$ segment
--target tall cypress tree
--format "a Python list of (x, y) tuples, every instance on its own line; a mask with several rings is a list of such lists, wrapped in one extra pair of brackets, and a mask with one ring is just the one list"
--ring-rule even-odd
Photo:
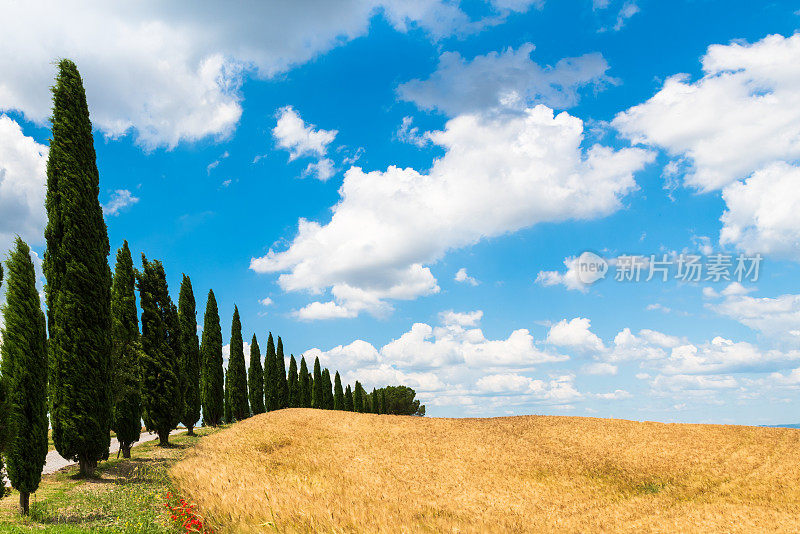
[(289, 407), (298, 407), (300, 404), (299, 384), (297, 372), (297, 363), (293, 353), (290, 357), (290, 361), (287, 379), (289, 394)]
[(232, 418), (230, 396), (230, 389), (229, 374), (230, 368), (224, 372), (224, 397), (223, 420), (224, 424), (228, 424), (233, 422)]
[[(5, 389), (2, 378), (1, 369), (0, 370), (0, 472), (3, 472), (4, 466), (2, 457), (5, 450), (5, 441), (8, 421)], [(1, 261), (0, 263), (0, 286), (1, 288), (4, 274)]]
[(209, 290), (204, 317), (204, 324), (201, 343), (201, 390), (203, 417), (203, 423), (215, 427), (220, 423), (224, 409), (224, 384), (221, 329), (217, 304), (213, 290)]
[(285, 359), (283, 345), (281, 337), (278, 336), (276, 355), (276, 386), (279, 408), (285, 408), (289, 406), (289, 397), (288, 382), (286, 372)]
[(380, 402), (379, 395), (376, 388), (373, 388), (373, 391), (371, 395), (371, 407), (372, 409), (371, 413), (380, 414)]
[(243, 348), (243, 341), (241, 331), (241, 323), (238, 309), (235, 305), (232, 322), (230, 346), (230, 356), (228, 370), (228, 376), (230, 392), (229, 400), (232, 420), (239, 421), (249, 417), (250, 411), (248, 399), (247, 378)]
[(47, 165), (47, 191), (45, 204), (48, 218), (45, 234), (47, 245), (43, 266), (46, 279), (47, 318), (50, 340), (48, 344), (51, 386), (51, 422), (55, 447), (63, 458), (79, 462), (81, 475), (92, 476), (98, 460), (107, 459), (110, 440), (111, 408), (110, 364), (111, 344), (110, 330), (111, 272), (108, 264), (109, 244), (106, 227), (99, 201), (99, 176), (93, 142), (92, 127), (82, 81), (74, 62), (65, 59), (60, 61), (53, 96), (52, 136)]
[(265, 404), (268, 411), (273, 411), (279, 408), (277, 385), (276, 352), (272, 333), (270, 332), (268, 336), (267, 347), (265, 355), (264, 372), (264, 380)]
[(200, 370), (201, 366), (199, 342), (197, 332), (196, 303), (190, 278), (184, 274), (180, 288), (178, 309), (180, 330), (180, 339), (182, 355), (182, 366), (184, 379), (183, 400), (183, 407), (180, 421), (188, 430), (187, 435), (194, 435), (193, 429), (200, 417), (201, 404), (200, 385)]
[(314, 365), (313, 384), (312, 403), (311, 408), (323, 409), (325, 400), (324, 393), (324, 386), (322, 378), (322, 373), (319, 358), (316, 356)]
[(299, 406), (305, 408), (311, 407), (311, 387), (307, 365), (304, 356), (301, 356), (300, 368), (298, 380), (298, 385), (300, 398), (300, 402)]
[(140, 363), (143, 420), (147, 429), (158, 433), (160, 446), (167, 446), (170, 431), (176, 427), (180, 419), (182, 408), (180, 369), (180, 340), (177, 309), (170, 299), (163, 265), (157, 260), (150, 261), (142, 254), (143, 269), (137, 275), (142, 313), (142, 351)]
[(38, 489), (47, 452), (48, 429), (47, 406), (47, 361), (45, 320), (36, 286), (36, 278), (29, 247), (17, 236), (14, 249), (7, 260), (8, 274), (6, 302), (2, 309), (5, 322), (2, 334), (3, 343), (0, 349), (3, 388), (6, 398), (6, 435), (5, 452), (7, 473), (12, 486), (20, 492), (20, 512), (28, 515), (29, 495)]
[(323, 392), (323, 408), (326, 409), (332, 410), (334, 406), (334, 396), (332, 390), (332, 384), (329, 371), (326, 367), (322, 372)]
[(387, 414), (387, 408), (386, 391), (383, 387), (380, 391), (380, 413), (383, 414)]
[(346, 387), (344, 397), (344, 410), (350, 412), (354, 411), (354, 403), (353, 394), (349, 383)]
[(112, 429), (116, 435), (120, 450), (124, 458), (130, 458), (130, 449), (133, 443), (139, 441), (141, 428), (141, 405), (139, 371), (141, 347), (135, 293), (135, 277), (132, 259), (127, 241), (124, 241), (123, 246), (118, 250), (112, 286), (111, 314), (112, 318)]
[(362, 413), (364, 412), (364, 401), (363, 388), (358, 380), (356, 381), (354, 391), (354, 411)]
[(343, 394), (341, 379), (338, 370), (335, 374), (334, 387), (334, 402), (333, 409), (338, 410), (344, 410), (344, 392)]
[(257, 415), (265, 412), (264, 399), (264, 381), (263, 370), (261, 362), (261, 354), (256, 335), (254, 334), (251, 341), (250, 348), (250, 354), (248, 378), (248, 386), (249, 400), (252, 414)]

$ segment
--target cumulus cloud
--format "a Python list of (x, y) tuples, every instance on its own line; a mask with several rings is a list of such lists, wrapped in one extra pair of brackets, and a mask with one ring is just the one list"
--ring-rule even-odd
[(609, 67), (602, 55), (597, 53), (571, 58), (563, 58), (553, 66), (541, 66), (530, 59), (535, 46), (526, 42), (517, 49), (509, 48), (501, 52), (493, 52), (466, 60), (458, 52), (445, 52), (440, 56), (437, 69), (425, 80), (417, 79), (401, 84), (398, 88), (398, 94), (401, 99), (412, 102), (423, 110), (437, 110), (451, 116), (496, 108), (500, 109), (523, 110), (540, 103), (556, 109), (564, 109), (577, 105), (579, 89), (587, 86), (600, 87), (613, 81), (605, 75)]
[(366, 34), (374, 16), (384, 16), (400, 32), (418, 27), (435, 38), (477, 30), (514, 12), (529, 9), (531, 2), (495, 2), (485, 20), (471, 20), (456, 4), (443, 0), (365, 0), (226, 3), (204, 2), (189, 9), (182, 5), (147, 0), (131, 5), (93, 0), (77, 6), (49, 0), (5, 4), (0, 32), (0, 110), (19, 110), (29, 119), (43, 125), (50, 114), (50, 88), (54, 77), (53, 61), (64, 56), (75, 60), (83, 75), (94, 126), (111, 138), (133, 133), (137, 142), (147, 149), (176, 146), (179, 142), (228, 136), (242, 116), (241, 84), (244, 74), (266, 79), (282, 73), (348, 41)]
[(126, 189), (118, 189), (113, 192), (108, 202), (102, 206), (103, 212), (106, 217), (112, 217), (118, 215), (121, 211), (130, 206), (139, 202), (139, 198), (132, 195), (130, 191)]
[(721, 302), (707, 304), (709, 308), (724, 316), (729, 317), (761, 333), (773, 340), (781, 340), (796, 345), (800, 345), (800, 295), (792, 294), (786, 294), (775, 297), (752, 297), (740, 292), (731, 293)]
[(25, 136), (19, 124), (6, 115), (0, 115), (0, 251), (8, 251), (17, 233), (29, 244), (34, 246), (42, 243), (46, 217), (44, 203), (46, 192), (46, 163), (49, 147), (38, 143), (31, 137)]
[(703, 76), (694, 82), (685, 73), (669, 77), (659, 92), (649, 100), (618, 115), (611, 124), (634, 142), (662, 147), (673, 158), (672, 167), (684, 170), (684, 184), (704, 192), (721, 190), (727, 207), (722, 219), (720, 242), (732, 244), (750, 253), (761, 252), (800, 260), (798, 253), (800, 238), (793, 216), (800, 205), (800, 193), (794, 185), (800, 176), (796, 165), (800, 154), (800, 33), (789, 37), (770, 35), (757, 42), (710, 46), (702, 60)]
[(582, 352), (601, 352), (606, 349), (602, 341), (597, 335), (590, 331), (591, 321), (586, 318), (575, 318), (568, 321), (565, 319), (551, 326), (547, 335), (547, 342), (553, 345), (572, 348)]
[(721, 219), (723, 225), (720, 236), (721, 244), (734, 244), (749, 254), (768, 254), (800, 261), (800, 227), (797, 223), (797, 214), (800, 210), (800, 190), (797, 186), (800, 181), (800, 167), (781, 162), (777, 162), (757, 171), (743, 182), (736, 182), (724, 188), (723, 195), (727, 208)]
[(537, 275), (535, 282), (545, 286), (563, 285), (567, 290), (575, 290), (583, 292), (587, 292), (589, 286), (581, 281), (578, 273), (579, 261), (579, 257), (569, 257), (564, 259), (564, 264), (567, 268), (565, 272), (553, 271), (540, 271)]
[(427, 265), (439, 259), (448, 251), (543, 222), (598, 218), (620, 209), (622, 197), (637, 187), (632, 175), (653, 159), (653, 153), (637, 148), (612, 149), (598, 144), (583, 150), (583, 121), (564, 113), (556, 115), (546, 106), (538, 106), (510, 119), (491, 119), (475, 115), (464, 115), (448, 121), (444, 130), (429, 134), (432, 142), (446, 150), (427, 173), (391, 166), (387, 170), (367, 172), (356, 166), (347, 171), (330, 221), (326, 224), (300, 219), (297, 235), (285, 251), (272, 250), (251, 262), (251, 269), (260, 273), (280, 272), (279, 283), (285, 291), (304, 290), (318, 292), (330, 288), (333, 299), (327, 306), (342, 316), (354, 316), (363, 311), (379, 314), (391, 309), (386, 299), (412, 299), (439, 291), (438, 284)]
[(470, 285), (475, 286), (479, 285), (479, 282), (474, 278), (468, 275), (466, 268), (461, 268), (455, 273), (454, 280), (461, 283), (466, 283)]
[(316, 129), (314, 125), (306, 124), (297, 111), (290, 106), (279, 109), (277, 123), (272, 132), (278, 145), (290, 152), (290, 161), (302, 156), (316, 156), (321, 157), (326, 155), (329, 145), (335, 138), (338, 132), (333, 130)]

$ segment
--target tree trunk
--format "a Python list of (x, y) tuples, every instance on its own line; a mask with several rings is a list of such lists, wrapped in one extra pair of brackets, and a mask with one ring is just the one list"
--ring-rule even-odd
[(189, 436), (194, 436), (195, 434), (193, 430), (194, 427), (192, 426), (188, 426), (187, 429), (188, 429), (187, 434)]
[(159, 440), (159, 446), (164, 447), (168, 447), (169, 445), (168, 439), (169, 437), (169, 432), (167, 431), (165, 432), (158, 432)]
[(120, 449), (122, 453), (122, 457), (125, 459), (130, 459), (131, 457), (131, 448), (132, 444), (120, 444)]
[(29, 515), (29, 500), (30, 494), (25, 492), (20, 492), (19, 501), (19, 510), (21, 515)]
[(94, 477), (94, 473), (97, 463), (96, 461), (89, 459), (83, 456), (79, 456), (78, 463), (79, 461), (80, 472), (81, 476), (85, 477), (90, 478)]

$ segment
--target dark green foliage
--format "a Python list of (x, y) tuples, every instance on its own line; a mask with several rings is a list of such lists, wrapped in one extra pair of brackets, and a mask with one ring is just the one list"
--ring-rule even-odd
[(177, 309), (170, 298), (163, 266), (159, 260), (150, 261), (142, 254), (142, 271), (137, 273), (137, 277), (142, 313), (142, 351), (140, 363), (143, 420), (147, 429), (158, 433), (160, 445), (167, 445), (170, 431), (176, 427), (180, 419), (182, 408), (180, 369), (181, 356), (180, 351), (180, 333)]
[(300, 406), (306, 408), (311, 407), (312, 387), (309, 376), (307, 365), (304, 356), (301, 356), (301, 360), (298, 380), (299, 384)]
[(276, 356), (276, 391), (278, 406), (280, 408), (285, 408), (289, 406), (289, 396), (288, 383), (287, 379), (284, 353), (282, 340), (280, 336), (278, 338)]
[(200, 352), (201, 356), (201, 393), (203, 416), (203, 420), (206, 425), (215, 427), (220, 423), (224, 409), (224, 383), (221, 329), (217, 304), (213, 290), (209, 290), (205, 313)]
[(20, 501), (23, 513), (27, 513), (27, 496), (38, 489), (48, 447), (47, 388), (47, 364), (45, 320), (36, 286), (36, 278), (29, 247), (18, 236), (15, 241), (15, 247), (7, 261), (8, 274), (6, 300), (2, 310), (5, 322), (2, 334), (2, 379), (6, 400), (6, 430), (5, 455), (7, 473), (13, 487), (23, 494)]
[(183, 387), (182, 395), (183, 405), (180, 422), (187, 428), (189, 435), (193, 434), (193, 428), (199, 420), (202, 401), (200, 391), (200, 383), (201, 363), (199, 342), (197, 332), (196, 303), (190, 278), (184, 274), (182, 280), (179, 297), (178, 313), (179, 317), (181, 353), (182, 353)]
[(383, 403), (385, 407), (383, 413), (398, 415), (406, 415), (425, 416), (425, 406), (420, 404), (420, 400), (415, 400), (416, 393), (413, 388), (402, 386), (387, 386), (378, 390), (383, 398)]
[(59, 61), (59, 72), (53, 90), (52, 134), (47, 165), (47, 194), (45, 203), (48, 219), (45, 235), (47, 246), (43, 266), (47, 282), (45, 288), (48, 314), (51, 418), (55, 448), (66, 459), (79, 461), (83, 475), (92, 475), (97, 461), (107, 459), (110, 441), (111, 405), (110, 367), (111, 363), (111, 273), (108, 263), (109, 243), (99, 199), (99, 179), (89, 113), (82, 81), (75, 64), (67, 59)]
[(261, 357), (260, 348), (257, 341), (256, 335), (254, 334), (251, 341), (250, 350), (250, 356), (248, 378), (248, 389), (251, 411), (254, 416), (265, 412), (264, 397), (264, 376), (261, 361)]
[(380, 398), (380, 413), (383, 414), (387, 414), (386, 392), (382, 389), (383, 390), (379, 390)]
[(350, 385), (347, 385), (345, 390), (344, 399), (344, 410), (350, 412), (354, 411), (354, 401), (352, 391)]
[(376, 388), (373, 388), (373, 391), (371, 395), (371, 409), (372, 407), (371, 413), (380, 414), (380, 403), (379, 394)]
[(314, 365), (312, 403), (310, 407), (323, 410), (325, 401), (324, 386), (319, 358), (316, 356)]
[(342, 410), (345, 408), (344, 393), (342, 389), (342, 385), (340, 375), (338, 371), (335, 373), (334, 388), (334, 400), (333, 409), (338, 410)]
[(334, 406), (334, 396), (332, 390), (332, 384), (329, 371), (326, 367), (322, 372), (323, 394), (323, 408), (332, 410)]
[(142, 412), (141, 407), (139, 370), (141, 349), (135, 292), (135, 276), (132, 259), (127, 240), (118, 251), (112, 285), (111, 315), (112, 319), (112, 375), (112, 419), (111, 428), (115, 433), (124, 457), (130, 457), (130, 446), (140, 438)]
[(289, 407), (301, 407), (299, 383), (297, 371), (297, 363), (293, 353), (290, 358), (290, 361), (287, 379), (289, 394)]
[[(5, 389), (2, 379), (2, 375), (0, 373), (0, 472), (3, 472), (4, 467), (2, 455), (5, 449), (5, 440), (8, 422)], [(4, 274), (1, 262), (0, 264), (0, 286), (1, 288)], [(1, 494), (0, 499), (4, 496), (4, 491), (2, 496)]]
[(363, 397), (364, 409), (364, 413), (372, 413), (371, 398), (369, 394), (364, 391)]
[(354, 397), (354, 411), (362, 413), (364, 412), (364, 395), (363, 388), (358, 380), (355, 384)]
[(268, 336), (267, 349), (266, 349), (264, 365), (264, 380), (265, 404), (268, 411), (272, 411), (280, 408), (278, 396), (277, 385), (276, 352), (272, 334), (270, 332)]
[(238, 309), (235, 305), (232, 321), (230, 345), (230, 353), (227, 377), (229, 390), (229, 399), (232, 421), (240, 421), (250, 416), (250, 409), (248, 400), (247, 379), (246, 369), (243, 348), (243, 341), (241, 331), (241, 323)]

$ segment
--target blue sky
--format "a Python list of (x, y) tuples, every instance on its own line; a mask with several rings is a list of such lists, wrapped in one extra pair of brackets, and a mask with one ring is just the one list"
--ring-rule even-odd
[[(177, 9), (146, 2), (126, 10), (98, 3), (81, 11), (16, 4), (2, 7), (12, 24), (0, 36), (0, 248), (7, 249), (16, 232), (43, 254), (44, 170), (48, 140), (49, 90), (57, 57), (72, 57), (83, 74), (95, 131), (102, 195), (113, 251), (127, 238), (133, 251), (163, 261), (175, 294), (183, 271), (192, 277), (201, 321), (207, 289), (214, 288), (227, 334), (234, 304), (239, 306), (246, 336), (282, 335), (288, 352), (321, 357), (324, 364), (369, 387), (402, 382), (415, 388), (432, 416), (476, 416), (541, 413), (689, 422), (768, 424), (796, 422), (800, 378), (800, 295), (796, 292), (800, 243), (800, 44), (798, 7), (791, 2), (609, 0), (375, 1), (308, 2)], [(763, 256), (759, 280), (617, 282), (613, 279), (618, 256), (664, 256), (673, 262), (682, 254)], [(575, 279), (575, 258), (590, 250), (612, 263), (607, 278), (586, 286)]]

